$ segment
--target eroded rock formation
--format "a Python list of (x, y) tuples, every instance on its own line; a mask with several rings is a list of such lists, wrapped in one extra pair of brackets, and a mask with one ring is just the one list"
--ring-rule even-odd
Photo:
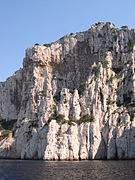
[(0, 115), (1, 119), (0, 132), (0, 158), (7, 158), (38, 159), (52, 160), (95, 159), (131, 159), (135, 158), (135, 69), (135, 29), (130, 30), (125, 26), (120, 29), (116, 28), (112, 23), (99, 23), (92, 26), (88, 31), (67, 35), (55, 42), (50, 44), (39, 45), (37, 44), (26, 50), (26, 55), (23, 61), (23, 68), (18, 71), (4, 82), (0, 83)]

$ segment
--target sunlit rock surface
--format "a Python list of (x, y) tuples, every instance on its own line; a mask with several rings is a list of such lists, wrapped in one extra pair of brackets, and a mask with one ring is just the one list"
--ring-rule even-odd
[(4, 82), (0, 82), (0, 158), (42, 159), (47, 160), (63, 160), (96, 159), (135, 159), (135, 64), (135, 29), (129, 30), (125, 25), (120, 29), (116, 28), (112, 23), (97, 23), (91, 27), (88, 31), (66, 35), (57, 41), (50, 44), (40, 45), (36, 44), (32, 47), (26, 50), (26, 55), (23, 61), (23, 68), (18, 71)]

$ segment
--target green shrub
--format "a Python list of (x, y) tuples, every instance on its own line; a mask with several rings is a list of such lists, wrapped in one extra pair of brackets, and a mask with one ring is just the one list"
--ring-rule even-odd
[(74, 33), (70, 33), (71, 36), (75, 34)]
[(97, 26), (101, 24), (104, 24), (104, 22), (99, 22), (94, 24)]
[(113, 34), (115, 35), (113, 35), (114, 41), (117, 41), (117, 37), (118, 39), (117, 35)]
[(56, 120), (57, 116), (56, 106), (53, 106), (53, 114), (51, 114), (51, 115), (48, 119), (49, 123), (51, 120)]
[(51, 122), (51, 120), (55, 120), (56, 119), (54, 115), (53, 114), (48, 118), (48, 122)]
[(86, 86), (88, 86), (88, 83), (86, 82), (80, 82), (78, 92), (78, 93), (81, 98), (81, 94), (82, 95), (84, 91)]
[(34, 120), (36, 121), (32, 121), (31, 126), (35, 128), (38, 128), (38, 120)]
[(131, 96), (127, 94), (123, 94), (123, 100), (125, 105), (129, 104), (130, 102), (131, 104)]
[(105, 56), (105, 52), (101, 50), (100, 52), (100, 56)]
[(125, 26), (121, 26), (121, 29), (128, 29), (128, 26), (126, 24)]
[(74, 121), (70, 121), (69, 119), (68, 124), (68, 125), (73, 126), (71, 125), (75, 126), (75, 122)]
[(129, 39), (128, 44), (129, 50), (131, 50), (132, 51), (135, 44), (135, 39)]
[(35, 44), (34, 46), (38, 46), (40, 44), (36, 43)]
[(116, 103), (116, 101), (114, 100), (108, 100), (107, 103), (107, 105), (112, 105)]
[(60, 137), (62, 135), (62, 131), (60, 126), (59, 129), (56, 135), (58, 137)]
[(117, 74), (114, 76), (114, 78), (119, 79), (121, 78), (121, 76)]
[(74, 116), (70, 115), (69, 118), (70, 121), (76, 121), (76, 118)]
[(61, 122), (62, 123), (66, 123), (65, 116), (66, 115), (60, 114), (58, 116), (57, 114), (56, 120), (59, 124)]
[(43, 44), (43, 46), (50, 47), (51, 44), (47, 43), (45, 44)]
[(112, 74), (109, 79), (107, 79), (106, 83), (110, 82), (111, 84), (114, 78)]
[(128, 109), (128, 113), (130, 116), (130, 121), (133, 121), (135, 117), (135, 113), (134, 109)]
[(119, 66), (116, 66), (112, 67), (112, 70), (117, 74), (121, 72), (123, 68), (120, 64)]
[(1, 119), (0, 121), (0, 125), (1, 137), (4, 137), (2, 138), (8, 137), (11, 133), (12, 135), (12, 132), (17, 120), (15, 119), (8, 121)]
[(69, 89), (69, 91), (72, 95), (74, 93), (74, 89)]
[(60, 101), (60, 92), (54, 96), (53, 95), (53, 99), (56, 105), (58, 105)]
[(12, 131), (10, 130), (4, 130), (1, 132), (1, 136), (4, 137), (9, 137), (10, 134), (12, 134)]
[(2, 126), (1, 125), (0, 123), (0, 131), (4, 130)]
[(98, 35), (98, 38), (102, 38), (103, 36), (100, 32)]
[(45, 94), (44, 90), (40, 91), (39, 92), (39, 96), (44, 97), (47, 95)]
[(108, 82), (112, 83), (114, 79), (118, 79), (122, 77), (121, 76), (117, 74), (113, 75), (115, 76), (111, 75), (110, 78), (105, 82), (108, 83)]
[(55, 120), (59, 123), (63, 124), (66, 123), (65, 116), (66, 115), (61, 114), (57, 115), (55, 111), (49, 118), (48, 120), (50, 123), (51, 120)]
[(114, 114), (118, 114), (116, 113), (120, 114), (119, 109), (117, 109), (113, 111), (112, 114), (113, 115)]
[(87, 86), (89, 84), (86, 82), (80, 82), (80, 86)]
[(14, 127), (16, 123), (17, 119), (13, 119), (9, 121), (7, 121), (4, 119), (5, 120), (1, 120), (0, 123), (0, 129), (5, 130), (12, 130)]
[(85, 114), (87, 115), (83, 115), (78, 122), (78, 124), (89, 122), (94, 122), (94, 116), (92, 115)]
[(98, 66), (96, 65), (95, 64), (92, 68), (92, 73), (96, 75), (97, 75), (98, 70)]
[(123, 105), (123, 104), (119, 99), (118, 101), (117, 99), (116, 104), (118, 107)]
[(126, 108), (132, 107), (132, 103), (130, 102), (126, 104)]
[(60, 104), (59, 103), (54, 96), (53, 99), (56, 105)]
[(109, 63), (107, 60), (102, 60), (101, 63), (105, 69), (106, 67), (107, 69), (107, 67)]
[(73, 125), (74, 126), (76, 121), (77, 121), (75, 117), (71, 116), (69, 116), (69, 120), (68, 123), (71, 127)]
[(53, 74), (52, 81), (55, 80), (56, 80), (56, 76), (54, 75)]

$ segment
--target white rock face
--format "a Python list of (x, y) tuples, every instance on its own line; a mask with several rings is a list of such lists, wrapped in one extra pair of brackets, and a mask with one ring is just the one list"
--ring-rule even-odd
[(23, 62), (23, 68), (18, 71), (5, 82), (0, 83), (0, 158), (6, 158), (37, 159), (52, 160), (68, 160), (91, 159), (135, 159), (135, 64), (135, 30), (129, 30), (124, 27), (120, 30), (115, 27), (112, 23), (99, 23), (94, 25), (87, 31), (68, 35), (51, 44), (41, 45), (36, 45), (26, 50), (26, 56)]

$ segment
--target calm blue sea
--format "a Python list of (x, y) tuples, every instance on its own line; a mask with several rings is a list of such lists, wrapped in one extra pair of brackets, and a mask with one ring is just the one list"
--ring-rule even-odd
[(0, 180), (85, 180), (89, 179), (96, 180), (94, 179), (109, 180), (118, 180), (116, 179), (126, 180), (135, 179), (135, 162), (134, 160), (126, 161), (101, 161), (97, 160), (89, 161), (53, 161), (55, 162), (49, 161), (45, 161), (23, 160), (0, 160)]

